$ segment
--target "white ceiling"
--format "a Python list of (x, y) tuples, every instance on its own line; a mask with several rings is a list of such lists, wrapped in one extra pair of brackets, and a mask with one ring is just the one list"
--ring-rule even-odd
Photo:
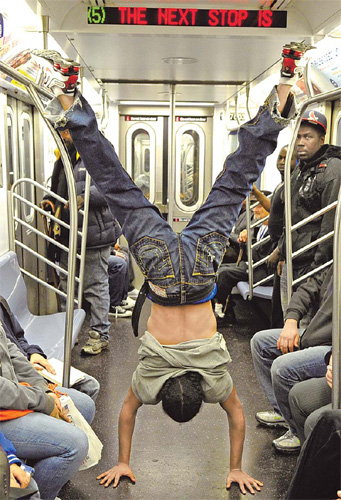
[[(170, 82), (176, 82), (177, 100), (190, 101), (209, 101), (222, 102), (232, 96), (243, 82), (250, 82), (267, 69), (276, 69), (275, 63), (279, 60), (282, 46), (292, 40), (315, 42), (340, 23), (340, 0), (326, 0), (218, 0), (156, 3), (149, 0), (129, 2), (129, 6), (198, 8), (255, 9), (273, 4), (273, 9), (288, 10), (288, 27), (284, 29), (234, 28), (198, 28), (134, 26), (87, 25), (87, 5), (115, 5), (111, 0), (27, 0), (34, 10), (50, 17), (50, 32), (70, 57), (80, 56), (87, 77), (115, 83), (103, 83), (111, 100), (132, 99), (165, 100), (166, 96), (161, 92), (168, 92)], [(162, 60), (168, 57), (184, 57), (197, 59), (196, 64), (178, 65), (165, 64)], [(193, 83), (189, 85), (180, 85), (184, 81)], [(121, 2), (114, 7), (125, 4)], [(163, 82), (156, 85), (154, 81)]]

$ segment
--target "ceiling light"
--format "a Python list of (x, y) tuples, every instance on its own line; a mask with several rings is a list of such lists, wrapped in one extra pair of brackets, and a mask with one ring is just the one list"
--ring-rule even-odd
[(184, 57), (169, 57), (167, 58), (163, 58), (162, 61), (167, 64), (176, 65), (181, 65), (197, 63), (199, 61), (198, 60), (194, 58)]
[[(169, 108), (169, 101), (135, 101), (119, 100), (118, 103), (119, 105), (138, 106), (136, 105), (149, 106), (168, 106)], [(176, 107), (213, 107), (218, 103), (212, 102), (181, 102), (177, 101), (176, 103)]]

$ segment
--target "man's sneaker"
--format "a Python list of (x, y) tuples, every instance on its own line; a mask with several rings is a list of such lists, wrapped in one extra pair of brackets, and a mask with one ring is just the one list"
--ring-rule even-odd
[(132, 316), (132, 312), (133, 311), (124, 309), (119, 305), (120, 306), (111, 306), (109, 312), (109, 317), (122, 318), (127, 318)]
[(220, 318), (224, 318), (223, 305), (219, 303), (215, 303), (215, 307), (214, 311), (216, 316)]
[(136, 300), (138, 296), (139, 292), (139, 290), (135, 288), (134, 289), (128, 292), (128, 296), (134, 300)]
[(301, 447), (301, 444), (299, 438), (293, 434), (289, 429), (284, 435), (272, 441), (275, 448), (279, 451), (286, 453), (290, 453), (299, 451)]
[(128, 310), (133, 309), (135, 305), (135, 303), (137, 302), (130, 297), (128, 295), (126, 299), (121, 301), (120, 306), (122, 308)]
[(33, 58), (41, 68), (42, 72), (42, 81), (39, 83), (50, 89), (57, 95), (63, 93), (73, 95), (76, 87), (80, 68), (78, 63), (70, 59), (64, 58), (61, 54), (56, 51), (50, 50), (32, 50), (31, 54)]
[(305, 63), (303, 60), (304, 54), (309, 50), (315, 48), (311, 45), (304, 42), (290, 42), (290, 44), (286, 44), (282, 50), (282, 65), (280, 74), (281, 76), (280, 83), (294, 84), (303, 74), (303, 70)]
[(108, 340), (102, 338), (100, 334), (96, 331), (93, 330), (89, 331), (89, 337), (87, 341), (83, 347), (82, 346), (81, 353), (84, 354), (95, 355), (101, 353), (103, 349), (104, 349), (108, 348), (109, 344)]
[(263, 425), (270, 427), (283, 427), (288, 428), (288, 425), (283, 417), (275, 411), (273, 409), (272, 411), (268, 411), (260, 412), (256, 413), (255, 417), (257, 421)]

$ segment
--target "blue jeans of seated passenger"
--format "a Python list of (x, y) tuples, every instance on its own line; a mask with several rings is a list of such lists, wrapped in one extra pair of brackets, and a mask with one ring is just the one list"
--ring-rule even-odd
[(69, 128), (74, 143), (86, 167), (100, 192), (104, 195), (112, 212), (117, 219), (128, 242), (130, 250), (143, 274), (148, 281), (152, 300), (162, 305), (173, 305), (198, 302), (208, 296), (215, 286), (216, 273), (224, 254), (230, 232), (238, 216), (242, 202), (261, 173), (267, 156), (271, 154), (276, 147), (278, 134), (290, 121), (295, 110), (293, 104), (290, 118), (285, 119), (280, 116), (277, 109), (278, 97), (275, 87), (254, 119), (240, 126), (238, 149), (225, 160), (223, 170), (218, 176), (206, 201), (196, 212), (187, 226), (180, 234), (176, 234), (162, 217), (158, 209), (148, 201), (121, 165), (113, 147), (98, 130), (96, 118), (90, 106), (81, 95), (77, 94), (72, 107), (64, 112), (57, 98), (47, 108), (47, 117), (58, 129)]
[[(34, 412), (17, 419), (0, 422), (0, 428), (8, 439), (12, 442), (17, 451), (17, 455), (22, 459), (27, 459), (34, 464), (35, 471), (34, 478), (38, 485), (41, 497), (45, 500), (54, 500), (59, 491), (70, 478), (76, 473), (83, 461), (88, 451), (88, 439), (83, 431), (71, 424), (38, 412)], [(95, 405), (90, 397), (73, 389), (58, 388), (62, 392), (67, 392), (73, 400), (76, 406), (90, 424), (95, 416)]]
[(115, 255), (110, 255), (108, 262), (109, 289), (110, 299), (110, 306), (117, 306), (127, 297), (129, 286), (129, 262), (123, 258)]
[[(108, 318), (110, 302), (109, 295), (108, 270), (108, 261), (110, 253), (110, 246), (99, 248), (86, 248), (83, 288), (84, 297), (90, 305), (90, 329), (98, 332), (104, 340), (109, 340), (110, 322)], [(68, 266), (68, 258), (66, 252), (61, 251), (60, 264), (66, 270)], [(66, 291), (67, 284), (66, 277), (63, 273), (60, 273), (60, 284), (63, 291)]]
[[(324, 360), (325, 354), (330, 351), (330, 346), (318, 346), (292, 352), (282, 355), (281, 351), (277, 348), (277, 341), (281, 333), (282, 329), (272, 329), (261, 331), (255, 334), (251, 340), (251, 352), (258, 381), (264, 393), (272, 407), (283, 416), (294, 435), (297, 432), (294, 420), (292, 416), (289, 404), (289, 394), (290, 390), (296, 383), (310, 378), (323, 377), (326, 372), (326, 366)], [(300, 335), (305, 331), (301, 328)]]
[(89, 396), (94, 401), (96, 401), (98, 394), (99, 394), (100, 386), (99, 382), (93, 377), (87, 374), (84, 379), (81, 380), (73, 385), (72, 388), (85, 394)]

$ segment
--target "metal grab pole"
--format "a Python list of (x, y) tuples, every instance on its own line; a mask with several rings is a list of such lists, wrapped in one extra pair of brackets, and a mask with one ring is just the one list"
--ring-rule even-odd
[(174, 154), (174, 132), (175, 110), (175, 85), (171, 84), (170, 87), (170, 114), (169, 123), (168, 146), (168, 222), (172, 228), (173, 224), (174, 199), (175, 195), (174, 186), (175, 186), (174, 179), (175, 170), (174, 159), (175, 155)]
[(247, 250), (248, 267), (249, 283), (249, 300), (253, 299), (253, 270), (252, 247), (251, 223), (250, 196), (247, 196), (246, 201), (246, 211), (247, 233), (247, 240), (246, 244)]
[(52, 92), (40, 86), (7, 64), (1, 61), (0, 62), (0, 70), (10, 76), (15, 80), (24, 85), (28, 88), (30, 87), (34, 89), (38, 93), (52, 100), (55, 96)]
[(341, 281), (340, 277), (341, 267), (341, 187), (340, 189), (338, 197), (338, 202), (336, 210), (334, 230), (335, 230), (333, 246), (334, 257), (333, 280), (333, 304), (332, 327), (332, 350), (333, 358), (332, 362), (333, 366), (332, 385), (332, 409), (341, 409), (341, 359), (340, 357), (341, 341), (340, 333), (341, 329), (341, 315), (340, 310), (341, 288)]
[(67, 181), (69, 196), (70, 225), (69, 240), (68, 269), (67, 293), (65, 329), (64, 352), (63, 381), (63, 387), (69, 387), (70, 378), (71, 354), (74, 308), (75, 281), (76, 269), (77, 235), (78, 222), (77, 209), (77, 201), (72, 167), (68, 153), (60, 136), (45, 116), (45, 111), (37, 93), (35, 86), (29, 83), (27, 87), (28, 92), (35, 106), (43, 118), (54, 138), (61, 155)]

